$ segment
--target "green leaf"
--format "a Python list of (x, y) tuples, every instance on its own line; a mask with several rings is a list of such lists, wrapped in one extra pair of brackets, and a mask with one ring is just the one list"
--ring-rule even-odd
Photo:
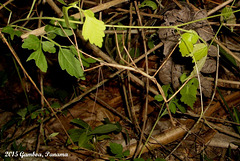
[(130, 150), (126, 150), (121, 154), (124, 154), (122, 155), (126, 157), (130, 155)]
[(187, 79), (192, 76), (193, 76), (197, 75), (197, 71), (200, 72), (206, 61), (207, 56), (204, 57), (198, 61), (197, 62), (196, 64), (195, 62), (195, 67), (194, 65), (193, 70), (190, 75)]
[(135, 158), (134, 161), (146, 161), (142, 158)]
[[(154, 42), (151, 38), (150, 40), (148, 40), (147, 44), (149, 49), (155, 48), (154, 47)], [(155, 54), (155, 51), (152, 52)]]
[[(236, 107), (233, 108), (234, 118), (234, 122), (239, 123), (240, 123), (240, 113)], [(240, 126), (236, 125), (236, 126), (238, 133), (239, 135), (240, 133)]]
[(72, 6), (65, 7), (65, 5), (62, 9), (64, 18), (65, 20), (65, 22), (68, 28), (70, 27), (69, 19), (68, 12), (68, 11), (71, 7)]
[(204, 57), (207, 56), (208, 48), (206, 44), (202, 43), (197, 43), (199, 44), (195, 44), (193, 48), (192, 54), (194, 58), (193, 57), (193, 62), (197, 62), (198, 61)]
[(50, 25), (46, 25), (45, 27), (45, 31), (49, 34), (49, 33), (53, 33), (63, 37), (72, 36), (73, 34), (72, 30), (68, 29), (63, 29), (62, 31), (62, 28)]
[(21, 116), (22, 120), (25, 120), (25, 117), (27, 113), (27, 108), (23, 108), (23, 109), (18, 110), (17, 114), (20, 116)]
[(80, 134), (78, 142), (78, 146), (80, 147), (84, 147), (85, 145), (89, 140), (88, 135), (84, 132)]
[(54, 47), (54, 43), (49, 41), (42, 41), (42, 47), (45, 52), (54, 53), (56, 52), (56, 48)]
[(48, 35), (47, 36), (48, 38), (53, 40), (53, 38), (54, 40), (57, 35), (55, 33), (51, 32), (50, 32), (46, 34)]
[(139, 7), (140, 8), (146, 7), (150, 7), (153, 9), (151, 10), (156, 10), (157, 8), (157, 7), (156, 3), (150, 0), (146, 0), (144, 1), (143, 1)]
[(4, 33), (10, 34), (10, 37), (12, 41), (14, 38), (14, 36), (19, 36), (17, 37), (21, 36), (22, 32), (18, 30), (16, 30), (9, 26), (7, 26), (3, 28), (2, 31)]
[(80, 126), (80, 127), (84, 127), (82, 128), (87, 129), (91, 130), (92, 129), (90, 125), (81, 119), (77, 118), (72, 120), (71, 119), (71, 123), (73, 123)]
[(56, 132), (51, 134), (47, 137), (50, 139), (58, 135), (59, 133), (60, 132)]
[(36, 111), (32, 113), (31, 114), (31, 119), (36, 119), (39, 113)]
[(85, 21), (83, 25), (82, 32), (82, 34), (85, 40), (89, 40), (91, 44), (95, 44), (97, 46), (101, 48), (102, 47), (103, 39), (104, 35), (105, 37), (104, 29), (105, 31), (105, 27), (104, 22), (101, 21), (96, 19), (93, 12), (89, 10), (85, 10), (84, 13), (85, 17), (86, 17)]
[(100, 141), (108, 139), (110, 139), (112, 138), (108, 135), (102, 135), (96, 138), (98, 139), (96, 140)]
[[(227, 24), (236, 24), (236, 19), (235, 15), (234, 15), (231, 7), (227, 7), (223, 8), (223, 9), (221, 13), (221, 17), (220, 20), (222, 21), (226, 21)], [(234, 26), (232, 26), (230, 27), (232, 32), (233, 32), (233, 30)]]
[(22, 48), (26, 48), (30, 50), (34, 49), (32, 50), (38, 50), (40, 47), (40, 41), (37, 36), (33, 35), (29, 35), (28, 38), (24, 39), (24, 43), (22, 44)]
[[(73, 23), (70, 23), (70, 21), (67, 27), (67, 24), (65, 22), (59, 21), (57, 22), (53, 20), (51, 20), (48, 25), (45, 26), (45, 30), (48, 34), (53, 33), (63, 37), (72, 36), (73, 34), (72, 30), (68, 28), (71, 27), (72, 29), (76, 29), (77, 27), (77, 25)], [(72, 17), (69, 17), (69, 20), (76, 20)], [(61, 28), (60, 26), (61, 24)]]
[(27, 61), (34, 60), (35, 60), (35, 62), (37, 66), (42, 72), (46, 72), (48, 67), (46, 58), (41, 49), (40, 47), (39, 49), (38, 49), (34, 52), (28, 57)]
[(113, 154), (117, 155), (118, 154), (122, 154), (123, 150), (123, 146), (120, 144), (114, 143), (110, 143), (110, 150)]
[(181, 39), (179, 45), (180, 51), (183, 57), (188, 56), (189, 56), (189, 55), (193, 50), (193, 46), (197, 41), (199, 37), (197, 33), (195, 31), (191, 30), (189, 31), (191, 32), (187, 32), (181, 35)]
[(90, 134), (106, 134), (112, 132), (113, 132), (119, 129), (119, 127), (117, 125), (113, 124), (103, 124), (105, 125), (101, 125), (97, 127), (90, 132)]
[(56, 0), (59, 2), (64, 5), (68, 5), (62, 0)]
[[(227, 19), (226, 23), (229, 24), (236, 24), (237, 22), (236, 23), (236, 18), (234, 14), (233, 14)], [(231, 32), (233, 32), (234, 26), (230, 26), (231, 30)]]
[[(72, 140), (74, 143), (79, 141), (79, 138), (82, 133), (86, 133), (86, 130), (84, 129), (71, 129), (69, 130), (68, 131), (69, 135)], [(71, 144), (70, 140), (68, 138), (67, 143), (67, 144)]]
[(186, 111), (185, 107), (180, 104), (179, 104), (177, 100), (172, 101), (174, 102), (174, 103), (177, 107), (182, 113), (186, 113)]
[(221, 54), (221, 56), (224, 60), (225, 61), (229, 61), (231, 65), (235, 66), (236, 68), (237, 66), (237, 64), (235, 58), (234, 58), (229, 54), (221, 47), (219, 47), (219, 50)]
[(221, 15), (226, 21), (233, 13), (232, 8), (230, 7), (226, 7), (222, 9), (221, 14), (223, 15)]
[(184, 73), (180, 76), (180, 80), (182, 84), (187, 78), (187, 77), (186, 73)]
[(58, 56), (58, 60), (62, 70), (66, 70), (71, 76), (75, 76), (76, 78), (80, 78), (84, 80), (85, 80), (85, 78), (83, 74), (83, 68), (82, 70), (81, 65), (78, 59), (75, 58), (72, 52), (68, 49), (64, 49), (60, 48), (59, 51)]
[[(81, 52), (79, 52), (82, 62), (83, 66), (85, 67), (89, 67), (90, 65), (90, 63), (94, 63), (97, 61), (95, 59), (89, 58), (85, 58)], [(74, 46), (70, 46), (70, 50), (74, 53), (74, 55), (78, 57), (78, 54), (76, 48)]]
[(191, 107), (192, 109), (193, 107), (193, 105), (196, 100), (197, 91), (198, 85), (198, 80), (195, 78), (192, 79), (184, 86), (180, 92), (181, 96), (181, 99), (180, 100), (184, 103)]
[(162, 102), (163, 100), (163, 99), (162, 95), (158, 94), (160, 95), (155, 95), (154, 99), (158, 101), (158, 102)]
[(173, 101), (170, 101), (169, 106), (170, 111), (174, 114), (176, 113), (176, 106)]
[[(163, 85), (162, 88), (166, 97), (168, 97), (168, 91), (170, 88), (170, 84), (166, 85)], [(162, 95), (157, 95), (153, 98), (159, 102), (163, 101), (163, 99)]]

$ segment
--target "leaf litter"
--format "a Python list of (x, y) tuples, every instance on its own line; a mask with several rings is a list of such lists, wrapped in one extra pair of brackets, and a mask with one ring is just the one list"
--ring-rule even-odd
[[(95, 103), (95, 97), (90, 98), (84, 96), (84, 99), (69, 108), (67, 114), (63, 112), (60, 117), (67, 129), (76, 128), (73, 124), (70, 123), (73, 118), (80, 118), (87, 122), (93, 128), (102, 125), (105, 118), (107, 118), (112, 122), (120, 122), (123, 127), (123, 133), (119, 134), (110, 133), (111, 139), (107, 139), (96, 142), (97, 152), (104, 154), (108, 153), (106, 147), (110, 145), (111, 151), (118, 146), (119, 151), (114, 151), (116, 153), (128, 156), (130, 153), (123, 154), (128, 147), (132, 151), (136, 149), (136, 145), (131, 143), (139, 139), (136, 136), (137, 132), (133, 130), (133, 124), (130, 124), (116, 113), (106, 108), (106, 104)], [(192, 159), (201, 160), (199, 155), (203, 151), (203, 147), (207, 146), (204, 153), (206, 153), (205, 159), (212, 158), (219, 158), (219, 155), (223, 155), (221, 149), (214, 148), (221, 146), (227, 147), (228, 141), (221, 145), (211, 144), (215, 147), (208, 146), (208, 141), (213, 137), (216, 131), (206, 126), (202, 126), (202, 129), (198, 128), (193, 131), (194, 135), (190, 135), (180, 146), (169, 159), (176, 160), (176, 158), (184, 160)], [(158, 125), (153, 134), (154, 138), (150, 141), (148, 146), (154, 150), (144, 156), (146, 159), (155, 156), (166, 157), (166, 151), (159, 143), (159, 142), (169, 149), (174, 150), (176, 145), (171, 142), (179, 142), (186, 133), (185, 128), (190, 129), (192, 125), (192, 120), (188, 118), (187, 114), (181, 114), (181, 119), (177, 119), (181, 124), (187, 126), (181, 126), (177, 128), (173, 128), (167, 116), (162, 118), (158, 123)], [(70, 147), (65, 147), (66, 136), (61, 128), (59, 123), (53, 118), (48, 123), (44, 123), (45, 127), (46, 136), (53, 136), (48, 142), (42, 142), (40, 150), (47, 150), (58, 153), (67, 152), (72, 156), (67, 159), (80, 159), (91, 160), (98, 156), (89, 151), (79, 150), (81, 154), (74, 152), (74, 148)], [(181, 64), (175, 52), (161, 69), (159, 77), (163, 84), (172, 84), (173, 89), (177, 90), (181, 84), (180, 78), (183, 73), (191, 73), (192, 69), (188, 69), (194, 66), (191, 59), (185, 59)], [(166, 9), (164, 13), (164, 20), (169, 23), (164, 25), (175, 25), (206, 17), (206, 11), (203, 10), (197, 11), (182, 2), (183, 9), (177, 8), (175, 4), (170, 4)], [(118, 87), (120, 80), (116, 80), (106, 84), (104, 89), (99, 89), (96, 95), (115, 109), (123, 115), (126, 115), (125, 103), (123, 103), (123, 98)], [(211, 46), (208, 52), (206, 60), (201, 70), (200, 78), (204, 96), (210, 98), (212, 95), (213, 82), (206, 78), (216, 71), (216, 54), (218, 50), (215, 46)], [(174, 29), (161, 29), (162, 33), (158, 32), (161, 40), (164, 44), (163, 54), (167, 56), (179, 40), (180, 36)], [(133, 96), (132, 100), (137, 119), (141, 124), (143, 107), (145, 95), (141, 87), (134, 83), (131, 89)], [(182, 28), (189, 30), (190, 29), (196, 31), (205, 41), (209, 41), (214, 35), (211, 28), (208, 24), (208, 21), (204, 20), (199, 22), (188, 25)], [(192, 97), (197, 90), (196, 79), (190, 81), (181, 92), (185, 94), (183, 100), (185, 100), (194, 107), (192, 110), (186, 109), (199, 114), (199, 100), (189, 103), (188, 97)], [(150, 100), (148, 112), (148, 116), (149, 120), (147, 126), (146, 135), (148, 135), (154, 124), (155, 118), (158, 117), (157, 113), (159, 106), (149, 94)], [(98, 83), (97, 76), (97, 72), (91, 72), (91, 74), (86, 76), (87, 81), (83, 84), (83, 80), (79, 80), (81, 90), (77, 89), (74, 93), (81, 94), (85, 88)], [(17, 145), (21, 144), (26, 145), (28, 150), (32, 151), (36, 150), (31, 146), (37, 143), (36, 131), (33, 131), (26, 137), (17, 141)], [(210, 111), (206, 116), (225, 118), (227, 116), (217, 100), (211, 104)], [(53, 45), (47, 42), (42, 41), (42, 50), (50, 53), (54, 52)], [(235, 102), (239, 108), (239, 96), (230, 95), (230, 97), (226, 97), (227, 103)], [(237, 75), (225, 74), (223, 78), (231, 80), (238, 80)], [(68, 58), (66, 55), (64, 59), (70, 59), (69, 64), (62, 64), (61, 68), (66, 69), (66, 65), (72, 65), (71, 62), (75, 61), (75, 57)], [(83, 76), (82, 70), (74, 71), (75, 67), (70, 73), (79, 77)], [(113, 71), (104, 69), (104, 78)], [(14, 130), (13, 127), (4, 134), (13, 134)], [(52, 101), (59, 101), (59, 100), (48, 95), (48, 99)], [(122, 143), (124, 150), (119, 143), (114, 147), (112, 142)], [(229, 69), (220, 69), (225, 73), (230, 73)], [(19, 33), (13, 33), (10, 38), (14, 38)], [(28, 49), (32, 48), (36, 51), (36, 47), (29, 45)], [(230, 49), (237, 51), (236, 45)], [(177, 118), (179, 111), (175, 108), (176, 116)], [(57, 82), (50, 85), (56, 87)], [(145, 5), (141, 11), (146, 11)], [(59, 80), (63, 81), (65, 78), (61, 77)], [(60, 133), (54, 136), (51, 134), (55, 134), (59, 131)], [(84, 143), (80, 139), (79, 144)], [(194, 92), (193, 90), (190, 86), (194, 86)], [(149, 152), (145, 148), (144, 152)], [(139, 38), (134, 36), (135, 40)], [(96, 45), (101, 47), (99, 43)], [(155, 59), (158, 64), (160, 62)], [(46, 81), (50, 81), (48, 77)], [(1, 96), (5, 95), (1, 92)], [(171, 91), (168, 96), (171, 96)], [(195, 117), (193, 114), (191, 117)]]

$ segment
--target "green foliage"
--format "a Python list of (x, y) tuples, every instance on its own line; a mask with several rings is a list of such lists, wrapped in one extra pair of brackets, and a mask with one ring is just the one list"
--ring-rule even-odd
[(57, 132), (50, 134), (47, 139), (51, 141), (52, 138), (56, 137), (59, 133), (60, 132)]
[[(220, 20), (223, 21), (224, 21), (228, 24), (236, 24), (237, 22), (236, 23), (236, 19), (235, 15), (234, 15), (231, 7), (226, 7), (222, 9)], [(231, 30), (233, 33), (233, 28), (235, 27), (231, 26)]]
[[(88, 57), (90, 58), (85, 58), (81, 52), (79, 54), (81, 58), (81, 61), (84, 67), (89, 67), (91, 63), (95, 63), (97, 61), (95, 59)], [(70, 49), (73, 54), (77, 57), (78, 57), (78, 53), (75, 47), (74, 46), (70, 46)]]
[[(110, 142), (110, 144), (109, 148), (110, 154), (113, 158), (108, 159), (111, 161), (118, 161), (116, 160), (123, 161), (129, 161), (131, 160), (126, 160), (126, 156), (127, 158), (130, 154), (130, 151), (128, 150), (123, 151), (123, 146), (120, 144)], [(136, 158), (132, 161), (146, 161), (142, 158)], [(162, 159), (159, 158), (155, 159), (155, 161), (165, 161), (165, 159)], [(152, 159), (148, 158), (150, 159), (145, 160), (148, 161), (152, 161)]]
[(152, 10), (156, 10), (157, 9), (157, 5), (154, 1), (148, 0), (144, 0), (139, 7), (139, 8), (148, 7), (152, 8)]
[(206, 61), (207, 57), (206, 55), (205, 57), (204, 57), (198, 61), (197, 60), (197, 64), (196, 62), (194, 68), (193, 66), (193, 70), (190, 75), (190, 76), (187, 77), (184, 81), (190, 77), (193, 77), (197, 75), (198, 73), (199, 72), (200, 72)]
[[(106, 123), (105, 124), (98, 126), (93, 129), (92, 129), (90, 125), (89, 125), (84, 121), (80, 119), (74, 119), (70, 122), (72, 123), (80, 128), (81, 129), (70, 129), (68, 132), (71, 138), (74, 143), (77, 143), (78, 147), (86, 148), (91, 150), (95, 149), (94, 142), (95, 144), (94, 140), (99, 141), (110, 138), (107, 134), (114, 132), (120, 132), (122, 128), (120, 124), (118, 123), (111, 123), (108, 119)], [(71, 143), (69, 139), (67, 140), (67, 144), (69, 144)]]
[(193, 108), (193, 105), (196, 100), (197, 91), (198, 85), (198, 80), (195, 78), (194, 78), (190, 80), (183, 88), (180, 92), (181, 96), (181, 99), (180, 100), (192, 108)]
[[(151, 39), (150, 38), (147, 42), (148, 48), (150, 49), (154, 48), (154, 41)], [(155, 51), (152, 52), (155, 54)]]
[(202, 43), (197, 43), (199, 44), (195, 44), (192, 52), (193, 60), (193, 62), (196, 62), (202, 59), (203, 57), (207, 56), (208, 48), (206, 44)]
[(90, 134), (95, 135), (110, 133), (110, 132), (117, 131), (119, 128), (119, 126), (115, 124), (103, 124), (105, 125), (101, 125), (97, 127), (93, 130), (90, 132)]
[(12, 40), (14, 39), (14, 36), (20, 37), (22, 34), (22, 32), (18, 30), (16, 30), (9, 26), (7, 26), (3, 28), (2, 31), (4, 33), (10, 34), (11, 41)]
[(83, 11), (83, 12), (86, 18), (84, 23), (83, 26), (82, 30), (82, 34), (85, 40), (89, 40), (91, 44), (94, 44), (101, 48), (102, 46), (103, 40), (104, 35), (105, 37), (104, 29), (105, 31), (105, 26), (103, 22), (103, 21), (98, 20), (94, 17), (94, 13), (93, 12), (89, 10), (88, 10)]
[[(170, 88), (170, 85), (163, 85), (162, 88), (166, 97), (168, 97), (168, 92)], [(162, 102), (163, 100), (163, 99), (162, 95), (157, 95), (153, 98), (159, 102)]]
[(193, 46), (197, 41), (199, 38), (198, 34), (195, 31), (191, 30), (190, 31), (185, 33), (181, 35), (181, 39), (179, 44), (179, 48), (181, 53), (183, 57), (190, 56), (190, 54), (191, 54), (193, 50)]
[[(169, 103), (169, 108), (171, 112), (175, 114), (177, 110), (177, 108), (183, 113), (187, 112), (186, 111), (186, 110), (183, 105), (182, 106), (180, 102), (179, 104), (179, 99), (176, 97), (174, 97)], [(166, 98), (170, 98), (172, 96), (173, 92), (173, 91), (170, 86), (171, 85), (163, 85), (162, 88), (165, 94)], [(153, 98), (159, 102), (162, 102), (163, 100), (163, 99), (162, 95), (157, 95)]]
[(66, 24), (69, 29), (70, 26), (68, 13), (68, 10), (71, 8), (75, 8), (76, 7), (77, 9), (76, 3), (77, 5), (78, 1), (76, 1), (70, 4), (68, 5), (70, 6), (64, 6), (63, 9), (63, 13), (65, 21)]
[[(233, 114), (234, 120), (235, 122), (239, 124), (240, 122), (240, 113), (236, 107), (233, 108), (233, 112), (234, 116)], [(240, 126), (239, 125), (237, 126), (236, 124), (237, 133), (240, 134)]]
[(42, 47), (44, 52), (52, 53), (56, 53), (56, 48), (54, 47), (54, 43), (49, 41), (42, 41)]
[[(54, 34), (64, 37), (71, 36), (73, 35), (73, 31), (70, 29), (68, 28), (71, 27), (72, 29), (76, 29), (77, 27), (77, 25), (73, 23), (69, 23), (67, 26), (66, 22), (58, 21), (57, 23), (55, 20), (51, 20), (48, 25), (45, 26), (45, 30), (48, 34), (52, 33), (50, 34)], [(76, 20), (72, 17), (70, 17), (69, 20)]]
[(65, 0), (56, 0), (59, 2), (64, 5), (68, 5), (63, 1)]
[(206, 42), (202, 43), (197, 43), (198, 39), (200, 39), (203, 41), (194, 30), (189, 30), (189, 32), (187, 32), (181, 35), (181, 37), (179, 45), (179, 50), (181, 53), (183, 57), (191, 57), (193, 62), (195, 63), (195, 67), (194, 65), (193, 70), (190, 75), (191, 76), (185, 77), (184, 76), (185, 80), (182, 76), (181, 80), (182, 82), (186, 81), (189, 77), (192, 77), (198, 74), (198, 72), (200, 72), (205, 63), (207, 57), (208, 49)]
[(66, 70), (71, 76), (75, 76), (76, 78), (80, 78), (84, 80), (85, 80), (84, 73), (79, 60), (74, 56), (70, 49), (64, 49), (60, 47), (58, 55), (58, 58), (59, 64), (62, 70)]
[[(33, 35), (29, 35), (29, 37), (25, 39), (23, 45), (22, 43), (22, 48), (25, 48), (31, 50), (36, 50), (28, 57), (27, 61), (31, 60), (35, 60), (35, 62), (37, 66), (42, 72), (46, 72), (48, 67), (46, 58), (44, 54), (43, 55), (42, 46), (43, 46), (41, 40), (39, 40), (37, 36)], [(54, 47), (50, 46), (50, 47), (46, 45), (52, 44), (50, 43), (52, 42), (48, 43), (44, 42), (44, 50), (48, 51), (47, 48), (50, 48), (52, 51)]]
[(233, 13), (232, 8), (230, 7), (224, 7), (221, 12), (222, 15), (220, 16), (225, 20), (226, 20), (231, 17), (231, 16)]
[(30, 50), (38, 50), (40, 48), (40, 44), (41, 42), (38, 38), (37, 36), (33, 35), (29, 35), (28, 38), (24, 39), (24, 43), (22, 44), (22, 48), (26, 48)]
[(111, 154), (114, 158), (110, 158), (110, 161), (115, 161), (115, 159), (119, 159), (122, 160), (128, 156), (130, 155), (130, 151), (129, 150), (123, 151), (123, 146), (120, 144), (114, 143), (110, 143), (110, 146), (109, 146)]
[(25, 118), (27, 114), (28, 111), (27, 108), (23, 108), (19, 110), (18, 109), (17, 113), (20, 117), (21, 115), (22, 120), (25, 120)]

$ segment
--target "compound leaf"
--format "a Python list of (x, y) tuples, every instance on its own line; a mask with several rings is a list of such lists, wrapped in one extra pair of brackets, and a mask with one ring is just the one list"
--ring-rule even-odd
[(85, 12), (84, 10), (84, 14), (86, 18), (86, 19), (83, 25), (82, 34), (85, 40), (89, 40), (91, 44), (94, 44), (99, 47), (102, 47), (103, 37), (105, 36), (104, 29), (105, 31), (105, 26), (103, 22), (103, 21), (98, 20), (94, 17), (94, 13), (92, 11), (88, 10), (86, 10)]
[(34, 49), (32, 50), (38, 50), (40, 47), (40, 41), (37, 36), (33, 35), (29, 35), (28, 38), (25, 39), (23, 45), (22, 43), (22, 48), (26, 48), (30, 50)]
[(198, 80), (195, 78), (192, 79), (184, 86), (180, 92), (181, 96), (181, 99), (180, 100), (184, 103), (191, 107), (192, 109), (193, 107), (193, 105), (196, 100), (196, 97), (198, 85)]
[(78, 59), (74, 57), (73, 53), (68, 49), (64, 49), (60, 48), (59, 51), (58, 55), (58, 59), (60, 66), (62, 70), (66, 70), (71, 76), (75, 76), (76, 78), (80, 78), (84, 80), (85, 78), (83, 74), (83, 68), (82, 70), (81, 65)]
[(41, 49), (42, 48), (39, 48), (28, 57), (27, 61), (32, 60), (32, 59), (36, 61), (35, 62), (37, 66), (42, 72), (46, 72), (48, 67), (47, 63), (46, 58)]

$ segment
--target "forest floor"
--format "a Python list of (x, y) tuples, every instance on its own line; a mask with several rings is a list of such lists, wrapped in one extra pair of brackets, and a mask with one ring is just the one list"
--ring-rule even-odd
[(192, 2), (177, 0), (101, 0), (97, 1), (89, 0), (76, 1), (66, 0), (41, 0), (35, 1), (3, 0), (0, 4), (0, 126), (0, 158), (4, 160), (64, 160), (68, 161), (83, 160), (132, 160), (136, 161), (153, 160), (210, 160), (239, 160), (240, 156), (240, 14), (240, 1), (228, 0), (200, 0)]

